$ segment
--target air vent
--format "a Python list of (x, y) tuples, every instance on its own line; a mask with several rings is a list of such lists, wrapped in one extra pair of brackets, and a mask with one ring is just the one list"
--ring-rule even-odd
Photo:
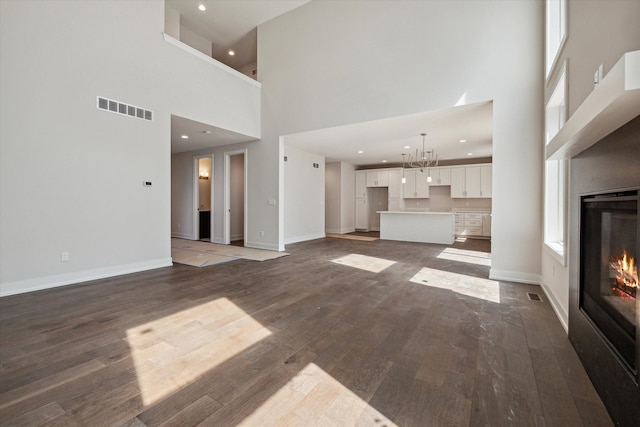
[(97, 108), (101, 110), (107, 111), (122, 115), (149, 121), (153, 121), (153, 112), (150, 110), (146, 110), (142, 108), (127, 104), (105, 98), (101, 97), (97, 97)]
[(542, 300), (540, 296), (536, 293), (527, 292), (527, 296), (529, 300), (538, 302), (542, 302)]

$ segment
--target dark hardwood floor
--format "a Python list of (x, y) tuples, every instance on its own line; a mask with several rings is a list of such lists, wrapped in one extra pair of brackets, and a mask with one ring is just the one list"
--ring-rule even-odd
[[(386, 241), (365, 242), (341, 239), (323, 239), (286, 246), (290, 256), (264, 262), (241, 260), (200, 269), (183, 265), (0, 299), (0, 426), (50, 425), (71, 426), (241, 425), (306, 426), (322, 425), (403, 426), (606, 426), (612, 424), (540, 287), (488, 281), (488, 241), (457, 242), (453, 247)], [(544, 302), (529, 301), (526, 292), (540, 293)]]

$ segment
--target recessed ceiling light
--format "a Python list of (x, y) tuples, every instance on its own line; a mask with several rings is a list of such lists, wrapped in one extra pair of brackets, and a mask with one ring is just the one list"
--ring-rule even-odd
[(235, 52), (233, 50), (229, 50), (228, 53), (228, 55), (233, 56), (235, 55)]
[(388, 161), (386, 160), (382, 160), (382, 163), (386, 163)]
[(470, 152), (466, 154), (468, 155), (466, 156), (471, 156), (474, 154)]
[(466, 139), (460, 139), (459, 142), (462, 143), (466, 142)]
[(201, 132), (204, 134), (211, 134), (211, 131), (209, 130), (205, 130)]
[(408, 145), (404, 146), (404, 149), (410, 149), (410, 147), (411, 146)]
[(198, 5), (198, 9), (201, 11), (206, 11), (206, 6), (204, 4), (201, 3)]
[(362, 150), (358, 150), (357, 154), (358, 152), (358, 154), (362, 154), (365, 152)]
[(181, 135), (181, 138), (184, 139), (189, 139), (189, 136), (187, 135)]

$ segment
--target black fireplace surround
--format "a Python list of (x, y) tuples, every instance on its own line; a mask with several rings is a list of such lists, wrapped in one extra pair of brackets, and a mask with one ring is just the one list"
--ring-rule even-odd
[(640, 115), (570, 160), (569, 250), (570, 281), (569, 296), (569, 338), (615, 424), (622, 426), (638, 426), (640, 422), (640, 297), (637, 273), (640, 256), (640, 230), (638, 218), (640, 185)]

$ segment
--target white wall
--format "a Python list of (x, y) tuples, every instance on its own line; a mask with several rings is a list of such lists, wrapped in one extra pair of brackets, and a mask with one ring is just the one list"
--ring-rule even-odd
[[(285, 146), (285, 154), (287, 161), (284, 168), (285, 182), (285, 194), (284, 221), (286, 225), (284, 238), (285, 243), (289, 243), (325, 237), (324, 207), (325, 201), (325, 160), (323, 156), (297, 149), (289, 146)], [(312, 167), (314, 163), (318, 164), (317, 168)]]
[[(625, 52), (640, 50), (640, 2), (633, 0), (619, 0), (606, 2), (595, 0), (569, 1), (567, 9), (568, 18), (567, 39), (545, 89), (545, 101), (550, 98), (559, 73), (565, 60), (567, 61), (568, 118), (576, 111), (593, 89), (593, 75), (599, 65), (603, 64), (605, 76)], [(569, 265), (557, 261), (548, 248), (542, 245), (542, 285), (564, 327), (568, 327), (569, 293)], [(579, 249), (570, 247), (568, 237), (565, 241), (567, 252)], [(571, 259), (567, 253), (566, 260)]]
[(181, 18), (180, 13), (176, 10), (166, 5), (165, 6), (165, 22), (164, 31), (169, 35), (178, 40), (180, 40), (180, 24)]
[(182, 18), (181, 16), (180, 37), (180, 41), (194, 48), (210, 57), (211, 57), (212, 53), (212, 44), (208, 40), (196, 33), (191, 30), (182, 23)]
[(340, 233), (347, 233), (355, 231), (355, 167), (352, 165), (344, 162), (340, 162), (341, 174), (341, 228)]
[[(1, 97), (0, 156), (0, 267), (0, 293), (4, 295), (163, 266), (170, 264), (170, 115), (175, 114), (247, 135), (260, 137), (260, 86), (236, 76), (163, 40), (164, 18), (163, 2), (116, 1), (82, 2), (61, 0), (53, 2), (28, 1), (0, 2), (0, 87)], [(154, 121), (146, 121), (97, 110), (96, 99), (98, 95), (154, 110)], [(70, 261), (60, 262), (61, 251), (69, 251)], [(153, 180), (153, 187), (142, 187), (142, 180)]]
[[(259, 27), (258, 61), (263, 88), (261, 157), (265, 166), (258, 172), (262, 188), (255, 190), (267, 194), (278, 194), (278, 172), (267, 168), (267, 164), (277, 165), (279, 136), (299, 132), (414, 113), (453, 106), (464, 94), (468, 103), (494, 100), (494, 158), (492, 277), (538, 283), (540, 277), (542, 125), (542, 57), (543, 3), (538, 1), (427, 1), (377, 1), (373, 2), (311, 2)], [(267, 215), (254, 221), (277, 234), (277, 218)], [(285, 218), (303, 216), (306, 205), (292, 205)], [(316, 186), (311, 170), (295, 178)], [(290, 198), (285, 179), (283, 197)], [(290, 233), (286, 222), (285, 234)]]
[(325, 164), (325, 195), (326, 199), (325, 210), (325, 231), (328, 233), (335, 233), (342, 234), (355, 231), (355, 180), (354, 175), (355, 167), (345, 162), (334, 162)]
[(341, 162), (334, 162), (325, 164), (325, 231), (328, 233), (341, 233), (341, 208), (342, 202), (341, 179)]

